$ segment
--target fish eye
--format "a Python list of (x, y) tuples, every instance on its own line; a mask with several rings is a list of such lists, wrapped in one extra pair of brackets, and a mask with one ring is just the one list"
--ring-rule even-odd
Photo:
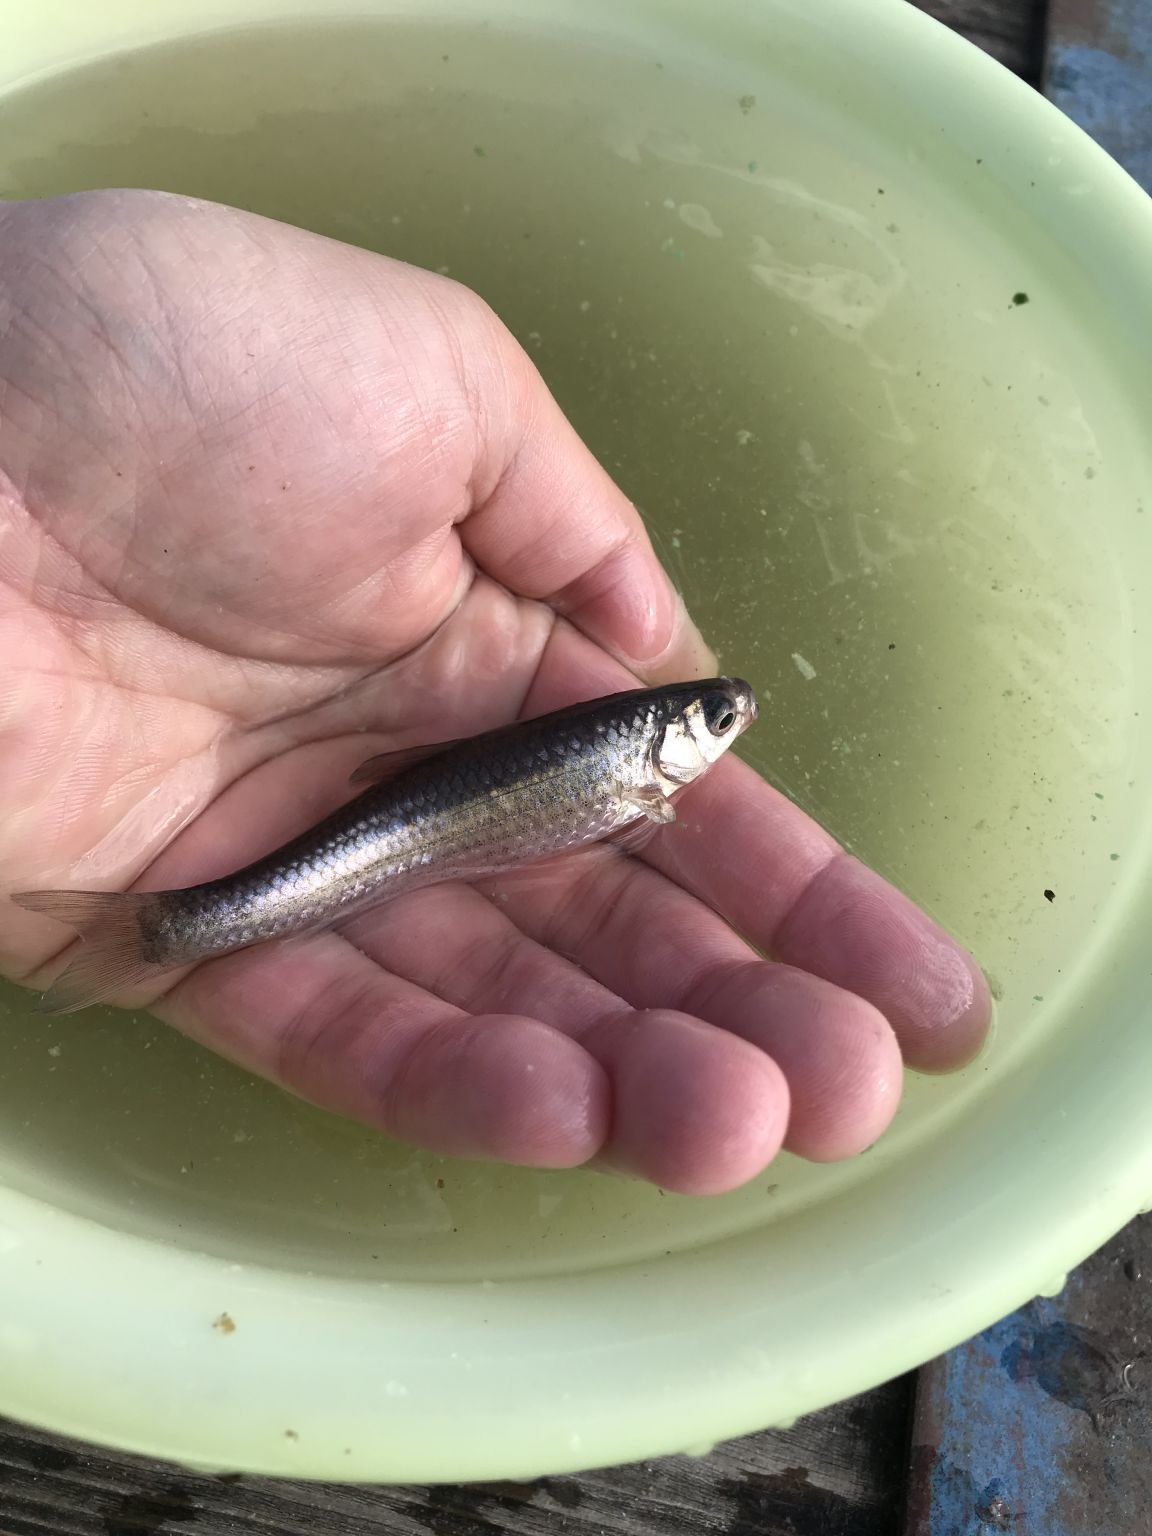
[(713, 734), (717, 736), (723, 736), (732, 728), (736, 721), (736, 715), (728, 695), (718, 693), (710, 696), (704, 702), (704, 711), (706, 723)]

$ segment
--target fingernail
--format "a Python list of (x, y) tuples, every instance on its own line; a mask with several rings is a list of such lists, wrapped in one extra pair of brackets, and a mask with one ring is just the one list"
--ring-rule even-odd
[(715, 675), (718, 665), (717, 659), (688, 612), (682, 596), (673, 590), (671, 620), (667, 642), (660, 651), (647, 657), (634, 657), (629, 660), (630, 667), (646, 680), (654, 682), (682, 681)]

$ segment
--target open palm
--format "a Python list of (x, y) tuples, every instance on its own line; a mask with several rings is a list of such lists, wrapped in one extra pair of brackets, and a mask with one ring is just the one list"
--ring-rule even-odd
[[(224, 874), (303, 829), (347, 796), (350, 770), (376, 751), (460, 735), (644, 680), (680, 679), (710, 671), (710, 658), (659, 568), (634, 510), (582, 446), (517, 345), (477, 297), (444, 279), (248, 215), (157, 193), (104, 193), (0, 207), (0, 864), (4, 887), (171, 888)], [(871, 1143), (896, 1109), (902, 1064), (941, 1069), (968, 1059), (987, 1029), (988, 997), (977, 967), (945, 935), (739, 762), (728, 759), (682, 798), (679, 824), (659, 831), (640, 859), (585, 854), (546, 876), (433, 888), (382, 906), (335, 931), (220, 958), (129, 1000), (292, 1091), (436, 1151), (555, 1167), (591, 1161), (686, 1191), (721, 1191), (754, 1176), (784, 1144), (809, 1158), (842, 1158)], [(8, 904), (0, 930), (0, 965), (33, 982), (57, 969), (66, 934)]]

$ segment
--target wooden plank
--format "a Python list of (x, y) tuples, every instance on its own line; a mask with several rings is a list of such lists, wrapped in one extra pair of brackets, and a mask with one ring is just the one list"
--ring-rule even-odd
[(516, 1536), (634, 1536), (685, 1536), (713, 1532), (731, 1536), (891, 1536), (902, 1493), (911, 1393), (906, 1379), (799, 1422), (790, 1432), (768, 1432), (736, 1441), (699, 1460), (679, 1457), (585, 1475), (523, 1484), (390, 1488), (280, 1482), (262, 1479), (223, 1480), (132, 1457), (95, 1451), (17, 1426), (0, 1426), (0, 1536), (131, 1536), (188, 1530), (198, 1536), (237, 1536), (258, 1530), (276, 1536), (429, 1536), (481, 1536), (494, 1531)]
[(1152, 192), (1152, 0), (1051, 0), (1045, 80), (1046, 95), (1090, 134), (1147, 190)]
[(919, 8), (956, 30), (1031, 83), (1038, 84), (1042, 70), (1045, 0), (912, 0)]
[(1152, 1529), (1152, 1374), (1148, 1371), (1152, 1355), (1152, 1222), (1142, 1217), (1073, 1274), (1058, 1299), (1038, 1299), (920, 1373), (917, 1392), (905, 1536), (988, 1536), (989, 1532), (1010, 1531), (1016, 1536), (1134, 1536)]

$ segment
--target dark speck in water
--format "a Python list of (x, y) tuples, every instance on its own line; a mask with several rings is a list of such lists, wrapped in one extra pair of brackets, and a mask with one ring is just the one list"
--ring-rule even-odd
[(756, 97), (751, 94), (747, 94), (740, 97), (738, 102), (741, 112), (746, 115), (756, 106)]
[(476, 145), (473, 149), (474, 155), (480, 158), (486, 157), (486, 150), (481, 145)]
[(889, 651), (895, 650), (896, 646), (896, 642), (889, 642), (887, 647)]
[(1049, 902), (1054, 902), (1055, 898), (1055, 893), (1051, 888), (1046, 888), (1043, 893), (1045, 899)]
[(1018, 307), (1024, 305), (1030, 302), (1029, 296), (1026, 292), (1018, 291), (1012, 297), (1012, 305)]

